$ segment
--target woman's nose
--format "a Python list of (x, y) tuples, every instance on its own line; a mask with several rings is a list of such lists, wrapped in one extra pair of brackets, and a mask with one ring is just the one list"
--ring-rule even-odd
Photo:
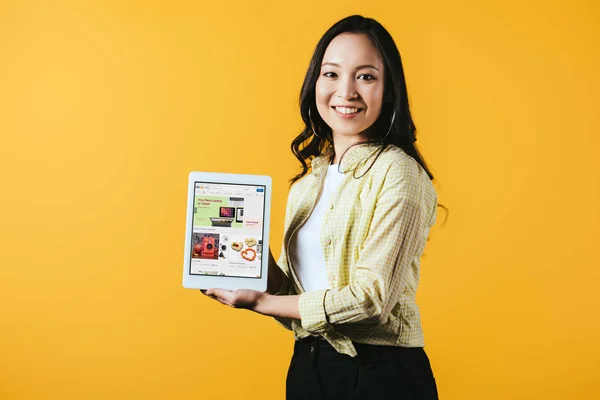
[(339, 84), (337, 91), (336, 96), (343, 100), (349, 100), (358, 97), (358, 93), (356, 91), (355, 82), (353, 78), (342, 79), (338, 80)]

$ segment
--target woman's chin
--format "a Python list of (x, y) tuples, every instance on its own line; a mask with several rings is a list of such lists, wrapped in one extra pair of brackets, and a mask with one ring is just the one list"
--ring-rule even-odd
[(341, 130), (334, 130), (333, 136), (334, 140), (338, 138), (345, 140), (351, 140), (356, 141), (363, 140), (363, 135), (361, 135), (362, 130), (352, 129), (343, 129)]

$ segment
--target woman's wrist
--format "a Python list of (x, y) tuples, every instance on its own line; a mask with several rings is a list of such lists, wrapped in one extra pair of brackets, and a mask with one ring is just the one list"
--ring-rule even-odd
[(283, 318), (288, 318), (300, 320), (299, 305), (299, 295), (288, 295), (282, 296), (272, 295), (265, 292), (258, 300), (253, 310), (258, 313), (269, 316)]
[(268, 308), (269, 298), (274, 295), (267, 292), (264, 292), (262, 296), (260, 297), (256, 303), (254, 308), (252, 310), (260, 314), (266, 315), (270, 315), (267, 312)]

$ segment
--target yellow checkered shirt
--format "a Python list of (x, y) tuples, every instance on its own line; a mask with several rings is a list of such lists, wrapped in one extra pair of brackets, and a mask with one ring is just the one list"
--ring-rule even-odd
[[(437, 194), (426, 172), (414, 159), (396, 146), (390, 146), (375, 160), (379, 145), (359, 145), (350, 149), (342, 160), (340, 167), (344, 175), (332, 198), (322, 221), (320, 237), (330, 289), (304, 292), (288, 256), (290, 239), (308, 219), (318, 200), (330, 162), (331, 150), (312, 160), (311, 172), (295, 183), (290, 190), (287, 204), (283, 245), (278, 264), (285, 275), (277, 295), (300, 295), (299, 306), (301, 320), (275, 318), (293, 332), (296, 340), (309, 336), (323, 336), (337, 351), (355, 357), (357, 353), (353, 342), (408, 347), (423, 347), (424, 343), (419, 311), (415, 299), (419, 278), (420, 259), (430, 230), (436, 219)], [(362, 178), (355, 179), (365, 172), (372, 163), (371, 168)]]

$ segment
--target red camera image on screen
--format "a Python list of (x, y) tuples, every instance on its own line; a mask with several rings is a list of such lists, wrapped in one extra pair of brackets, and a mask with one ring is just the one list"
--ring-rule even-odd
[(202, 255), (206, 257), (212, 258), (215, 257), (217, 250), (215, 243), (215, 238), (213, 237), (203, 237), (202, 240)]
[(192, 258), (213, 259), (215, 260), (218, 259), (219, 247), (219, 234), (198, 233), (194, 233), (193, 235)]
[(233, 207), (220, 207), (220, 217), (227, 218), (234, 218), (235, 216), (235, 208)]

